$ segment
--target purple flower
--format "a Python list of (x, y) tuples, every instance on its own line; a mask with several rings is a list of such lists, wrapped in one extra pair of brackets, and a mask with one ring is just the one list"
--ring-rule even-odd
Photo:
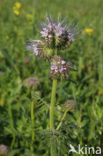
[(38, 40), (30, 40), (31, 45), (27, 45), (26, 47), (28, 51), (29, 50), (33, 51), (33, 53), (37, 56), (41, 57), (42, 58), (47, 58), (48, 56), (47, 55), (44, 51), (44, 43), (42, 41)]
[(51, 70), (50, 74), (51, 72), (51, 77), (54, 78), (58, 76), (59, 75), (61, 75), (63, 77), (68, 77), (69, 76), (68, 72), (72, 69), (72, 65), (71, 64), (66, 62), (67, 61), (61, 60), (63, 59), (59, 56), (54, 56), (52, 61), (54, 62), (51, 62)]
[(35, 44), (31, 45), (27, 45), (26, 49), (27, 47), (27, 50), (32, 50), (37, 57), (38, 53), (38, 50), (37, 45), (33, 45)]
[[(55, 24), (54, 25), (53, 20), (49, 17), (47, 17), (47, 23), (43, 23), (41, 24), (42, 28), (42, 31), (40, 32), (43, 38), (44, 38), (48, 37), (48, 35), (52, 34), (53, 32), (53, 28), (54, 30)], [(49, 38), (50, 37), (51, 37), (50, 35)]]
[(79, 30), (81, 29), (76, 28), (78, 27), (73, 24), (67, 29), (68, 37), (70, 40), (71, 41), (75, 41), (75, 39), (78, 35), (78, 33), (79, 35), (81, 31)]
[(43, 38), (44, 36), (44, 38), (48, 36), (49, 32), (48, 28), (42, 28), (44, 29), (40, 32), (42, 36)]
[(32, 88), (31, 87), (37, 88), (37, 87), (39, 84), (38, 78), (34, 77), (28, 77), (30, 78), (26, 78), (23, 82), (23, 85), (28, 88)]
[(62, 65), (66, 64), (66, 63), (63, 59), (62, 62), (61, 61)]
[(33, 45), (33, 51), (36, 56), (39, 54), (39, 48), (38, 50), (37, 45)]
[(55, 29), (54, 30), (55, 34), (57, 37), (61, 36), (64, 32), (65, 30), (60, 23), (57, 25), (55, 25)]
[(54, 71), (58, 69), (57, 65), (55, 63), (51, 62), (51, 70), (55, 70)]
[(55, 47), (59, 49), (62, 49), (69, 48), (71, 44), (75, 39), (80, 32), (75, 26), (76, 25), (72, 25), (68, 27), (68, 25), (66, 21), (64, 19), (63, 21), (59, 19), (57, 20), (59, 21), (55, 22), (54, 21), (51, 17), (47, 17), (47, 22), (45, 23), (40, 24), (42, 25), (42, 31), (40, 32), (42, 37), (43, 37), (48, 44), (48, 45), (52, 45), (50, 46), (54, 45), (54, 41), (55, 43)]

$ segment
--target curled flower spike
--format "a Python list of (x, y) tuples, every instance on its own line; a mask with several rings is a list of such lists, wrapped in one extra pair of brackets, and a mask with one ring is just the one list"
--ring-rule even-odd
[(53, 46), (53, 41), (54, 43), (53, 39), (54, 41), (54, 34), (55, 24), (51, 18), (47, 17), (47, 23), (43, 23), (41, 24), (42, 28), (42, 31), (40, 32), (42, 37), (44, 38), (46, 42), (49, 46)]
[(68, 77), (69, 75), (69, 73), (68, 73), (71, 69), (72, 71), (72, 64), (70, 63), (65, 62), (67, 61), (61, 60), (63, 59), (59, 56), (54, 56), (51, 63), (51, 69), (50, 73), (52, 78), (56, 78), (59, 74), (60, 75), (64, 78)]
[[(47, 55), (44, 51), (44, 43), (42, 41), (38, 40), (32, 40), (31, 43), (31, 45), (28, 45), (26, 46), (27, 50), (32, 50), (35, 55), (40, 57), (43, 58), (47, 58)], [(33, 42), (34, 42), (34, 43), (33, 44)]]
[(53, 46), (55, 47), (53, 48), (62, 49), (69, 48), (72, 43), (75, 39), (75, 38), (80, 31), (76, 29), (75, 25), (70, 26), (69, 28), (66, 21), (65, 23), (65, 20), (61, 21), (58, 18), (58, 22), (54, 22), (51, 17), (47, 17), (47, 23), (43, 23), (41, 24), (42, 26), (42, 31), (40, 32), (42, 37), (43, 37), (48, 45), (52, 47)]
[(76, 101), (75, 101), (72, 99), (65, 101), (64, 106), (70, 111), (74, 111), (75, 110), (77, 105)]

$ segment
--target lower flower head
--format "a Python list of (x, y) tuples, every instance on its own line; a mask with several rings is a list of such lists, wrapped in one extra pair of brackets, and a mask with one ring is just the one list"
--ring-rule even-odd
[(69, 76), (69, 72), (68, 74), (69, 70), (73, 69), (72, 68), (72, 64), (70, 63), (65, 62), (67, 61), (61, 60), (63, 59), (59, 56), (54, 56), (51, 63), (51, 69), (50, 73), (52, 78), (55, 78), (60, 75), (61, 76), (64, 78), (68, 77)]
[(58, 20), (59, 21), (55, 22), (54, 21), (51, 17), (47, 17), (47, 23), (43, 23), (41, 24), (42, 26), (42, 31), (40, 32), (42, 37), (43, 37), (48, 45), (52, 47), (53, 46), (58, 49), (62, 49), (69, 48), (71, 44), (75, 39), (75, 38), (80, 31), (74, 26), (76, 25), (73, 25), (69, 27), (67, 26), (67, 22)]

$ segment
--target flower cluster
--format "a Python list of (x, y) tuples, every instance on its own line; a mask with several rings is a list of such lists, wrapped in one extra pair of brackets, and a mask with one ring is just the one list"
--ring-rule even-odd
[(26, 78), (23, 82), (23, 85), (28, 88), (34, 87), (32, 88), (37, 88), (37, 87), (39, 83), (38, 79), (35, 77), (28, 77), (30, 78)]
[[(54, 22), (50, 17), (47, 17), (47, 23), (42, 23), (42, 25), (41, 23), (42, 29), (40, 33), (42, 37), (44, 40), (45, 41), (40, 41), (39, 39), (39, 44), (38, 42), (35, 46), (35, 44), (31, 43), (32, 44), (30, 49), (33, 50), (36, 55), (40, 56), (42, 53), (40, 52), (43, 52), (43, 56), (44, 54), (44, 52), (40, 49), (44, 49), (43, 48), (43, 47), (41, 48), (41, 42), (43, 46), (44, 44), (46, 48), (47, 47), (48, 47), (52, 49), (57, 49), (61, 50), (64, 49), (69, 48), (72, 43), (76, 38), (76, 37), (80, 31), (78, 31), (75, 27), (75, 25), (73, 25), (69, 27), (67, 26), (67, 22), (65, 21), (60, 21), (58, 18), (58, 22)], [(28, 50), (28, 45), (27, 48)], [(39, 46), (40, 48), (38, 48)], [(39, 53), (40, 55), (38, 55)]]
[(58, 55), (58, 51), (68, 48), (69, 48), (72, 43), (76, 38), (77, 34), (81, 31), (78, 31), (76, 30), (74, 25), (73, 25), (69, 27), (68, 26), (66, 21), (60, 21), (58, 18), (58, 22), (54, 22), (51, 18), (52, 17), (47, 17), (47, 22), (41, 24), (42, 28), (41, 33), (40, 31), (41, 36), (43, 39), (43, 41), (39, 40), (32, 40), (30, 41), (30, 45), (27, 45), (27, 50), (32, 50), (35, 55), (41, 57), (41, 58), (45, 58), (51, 61), (51, 57), (52, 58), (51, 67), (51, 77), (54, 78), (58, 76), (59, 75), (66, 78), (67, 76), (68, 78), (68, 71), (72, 69), (72, 67), (71, 63), (68, 63), (63, 60), (62, 59), (60, 56), (56, 56)]
[(67, 26), (67, 22), (63, 21), (60, 21), (59, 18), (57, 23), (53, 21), (50, 17), (47, 17), (47, 23), (42, 23), (41, 26), (42, 24), (42, 29), (41, 34), (42, 36), (45, 40), (47, 44), (48, 45), (55, 48), (56, 47), (58, 49), (62, 49), (69, 48), (71, 44), (75, 39), (75, 37), (80, 31), (75, 30), (75, 26), (73, 25), (69, 27)]
[(59, 74), (60, 75), (64, 78), (68, 77), (69, 73), (68, 73), (71, 69), (72, 71), (72, 64), (70, 63), (65, 62), (67, 61), (61, 60), (63, 59), (59, 56), (54, 56), (51, 63), (51, 69), (50, 73), (52, 78), (56, 78)]
[(46, 58), (47, 56), (47, 55), (44, 51), (44, 43), (42, 41), (38, 40), (34, 40), (30, 41), (33, 43), (33, 42), (35, 43), (31, 45), (27, 45), (27, 50), (32, 50), (35, 55), (41, 57), (42, 58)]

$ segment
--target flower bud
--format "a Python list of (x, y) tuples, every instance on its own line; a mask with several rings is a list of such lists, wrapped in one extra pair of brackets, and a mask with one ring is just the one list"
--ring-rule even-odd
[(71, 99), (72, 100), (67, 100), (64, 104), (64, 105), (68, 110), (69, 111), (74, 111), (77, 105), (76, 101), (75, 101)]

